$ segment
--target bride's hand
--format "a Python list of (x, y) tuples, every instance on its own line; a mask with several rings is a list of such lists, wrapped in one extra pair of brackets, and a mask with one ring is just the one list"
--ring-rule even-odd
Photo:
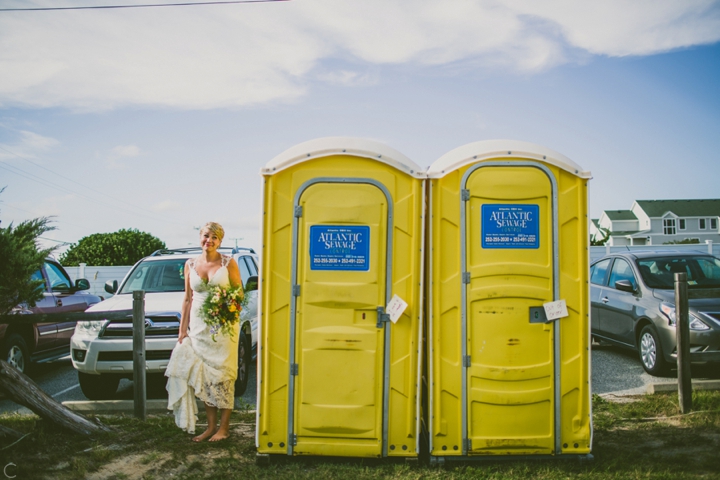
[(179, 335), (178, 342), (180, 344), (181, 344), (183, 340), (189, 336), (187, 332), (183, 332), (183, 333)]

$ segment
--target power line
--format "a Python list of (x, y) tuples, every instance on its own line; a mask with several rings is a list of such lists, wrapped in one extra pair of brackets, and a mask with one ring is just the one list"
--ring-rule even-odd
[[(25, 161), (39, 168), (41, 168), (55, 175), (71, 182), (84, 188), (94, 192), (118, 202), (139, 210), (145, 212), (143, 208), (120, 199), (108, 195), (104, 192), (98, 190), (92, 187), (85, 185), (42, 165), (38, 164), (23, 156), (0, 146), (0, 149)], [(6, 164), (6, 165), (21, 171), (34, 177), (47, 182), (46, 180), (17, 168), (19, 167), (11, 166)], [(165, 218), (157, 217), (162, 219), (164, 221), (169, 221), (172, 223), (179, 223), (177, 222), (173, 222)], [(83, 195), (83, 194), (69, 190), (72, 193)]]
[(205, 5), (245, 4), (254, 3), (270, 3), (292, 1), (290, 0), (233, 0), (231, 1), (188, 2), (176, 3), (148, 4), (126, 5), (110, 5), (88, 6), (54, 7), (17, 8), (0, 8), (0, 11), (45, 11), (68, 10), (110, 9), (137, 8), (160, 7), (194, 6)]

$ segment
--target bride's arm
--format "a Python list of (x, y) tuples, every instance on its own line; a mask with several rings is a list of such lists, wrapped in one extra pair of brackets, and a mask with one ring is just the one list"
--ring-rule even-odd
[(228, 272), (229, 276), (229, 280), (232, 287), (242, 287), (242, 280), (240, 274), (238, 265), (235, 259), (231, 258), (227, 265)]
[(190, 286), (190, 282), (189, 259), (184, 266), (185, 288), (185, 292), (181, 309), (181, 317), (178, 338), (178, 342), (181, 343), (183, 339), (189, 336), (188, 331), (190, 315), (190, 311), (192, 302), (192, 290)]

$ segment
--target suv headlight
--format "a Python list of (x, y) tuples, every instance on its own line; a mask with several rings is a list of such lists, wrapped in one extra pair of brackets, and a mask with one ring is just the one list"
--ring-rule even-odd
[(80, 337), (92, 338), (96, 338), (104, 327), (108, 322), (107, 320), (95, 320), (91, 321), (78, 321), (76, 325), (74, 334)]
[[(665, 316), (668, 320), (670, 326), (676, 326), (676, 321), (675, 306), (669, 303), (663, 302), (660, 306), (660, 310)], [(702, 331), (711, 329), (710, 327), (697, 317), (691, 313), (689, 315), (689, 328), (692, 330)]]

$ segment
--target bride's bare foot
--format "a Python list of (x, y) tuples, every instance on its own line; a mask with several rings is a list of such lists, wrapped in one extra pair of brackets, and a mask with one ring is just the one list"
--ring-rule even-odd
[(213, 428), (208, 427), (205, 432), (199, 435), (192, 438), (193, 443), (194, 442), (201, 442), (212, 436), (217, 432), (217, 428), (213, 427)]
[(217, 431), (209, 440), (209, 442), (214, 442), (223, 440), (229, 437), (229, 433), (228, 429), (219, 428)]

